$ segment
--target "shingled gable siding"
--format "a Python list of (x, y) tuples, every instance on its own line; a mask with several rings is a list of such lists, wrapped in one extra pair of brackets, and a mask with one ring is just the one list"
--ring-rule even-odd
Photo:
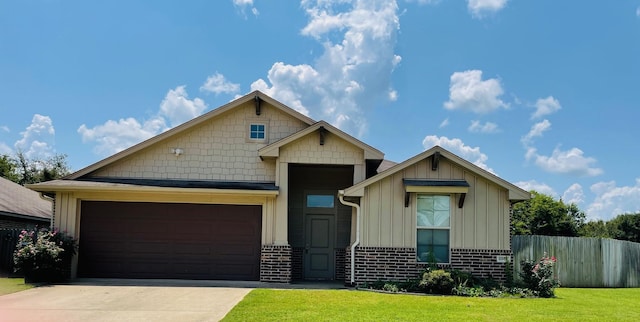
[(292, 248), (288, 245), (263, 245), (261, 254), (260, 275), (260, 281), (265, 282), (272, 282), (289, 283), (292, 279)]
[(317, 164), (352, 165), (360, 165), (364, 164), (364, 152), (361, 148), (357, 147), (335, 135), (327, 132), (324, 144), (320, 146), (320, 141), (319, 134), (310, 134), (282, 147), (280, 150), (279, 162), (292, 163)]
[[(368, 282), (383, 281), (403, 281), (420, 278), (420, 273), (427, 269), (428, 263), (416, 262), (416, 248), (375, 247), (357, 247), (355, 259), (355, 282), (357, 286), (361, 286)], [(439, 267), (461, 270), (482, 278), (490, 278), (502, 282), (506, 281), (505, 268), (505, 263), (498, 263), (495, 257), (499, 255), (504, 255), (511, 259), (513, 254), (509, 250), (451, 249), (451, 263), (446, 265), (439, 265)], [(346, 248), (345, 283), (350, 283), (351, 255), (350, 248)]]
[[(275, 163), (261, 160), (258, 156), (258, 149), (308, 127), (305, 123), (264, 103), (261, 115), (256, 115), (254, 103), (249, 102), (216, 117), (203, 124), (149, 147), (146, 149), (95, 172), (92, 176), (101, 177), (208, 180), (245, 181), (275, 181)], [(247, 142), (246, 138), (249, 124), (260, 119), (268, 124), (268, 141), (264, 143)], [(172, 148), (181, 148), (185, 152), (178, 157), (170, 152)]]

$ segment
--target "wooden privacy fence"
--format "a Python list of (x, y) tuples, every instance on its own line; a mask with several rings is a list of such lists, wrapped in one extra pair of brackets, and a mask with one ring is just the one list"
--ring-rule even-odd
[(567, 287), (640, 287), (640, 243), (609, 239), (547, 236), (532, 236), (512, 236), (512, 248), (514, 260), (515, 277), (520, 275), (520, 262), (524, 260), (538, 260), (543, 257), (545, 252), (550, 256), (555, 256), (557, 260), (554, 270), (562, 286)]
[(15, 274), (13, 270), (14, 267), (13, 256), (16, 246), (21, 230), (17, 229), (4, 229), (0, 231), (0, 276), (14, 276)]

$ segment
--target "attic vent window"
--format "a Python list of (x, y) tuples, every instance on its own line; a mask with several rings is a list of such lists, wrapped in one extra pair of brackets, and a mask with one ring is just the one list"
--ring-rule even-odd
[(255, 140), (264, 140), (266, 136), (266, 129), (264, 124), (252, 124), (254, 123), (250, 124), (250, 139)]

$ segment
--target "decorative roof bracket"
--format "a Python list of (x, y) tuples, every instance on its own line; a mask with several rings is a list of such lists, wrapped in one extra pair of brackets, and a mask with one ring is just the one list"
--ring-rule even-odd
[(431, 156), (432, 158), (431, 162), (432, 166), (432, 171), (437, 171), (438, 169), (439, 161), (440, 157), (440, 153), (441, 152), (437, 151)]
[(320, 145), (324, 145), (325, 139), (325, 135), (327, 131), (324, 127), (325, 126), (321, 126), (319, 129), (320, 139), (319, 143)]
[(458, 208), (463, 208), (465, 199), (466, 197), (466, 193), (461, 193), (459, 197), (458, 204)]
[(260, 115), (261, 113), (261, 100), (259, 96), (257, 95), (256, 94), (254, 98), (255, 106), (256, 112), (255, 110), (256, 115)]

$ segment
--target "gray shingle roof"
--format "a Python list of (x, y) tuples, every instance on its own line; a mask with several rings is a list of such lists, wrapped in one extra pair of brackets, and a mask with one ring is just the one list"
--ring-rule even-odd
[(40, 199), (39, 193), (24, 187), (9, 180), (0, 177), (0, 213), (4, 213), (27, 216), (50, 219), (52, 215), (52, 203), (41, 198)]

